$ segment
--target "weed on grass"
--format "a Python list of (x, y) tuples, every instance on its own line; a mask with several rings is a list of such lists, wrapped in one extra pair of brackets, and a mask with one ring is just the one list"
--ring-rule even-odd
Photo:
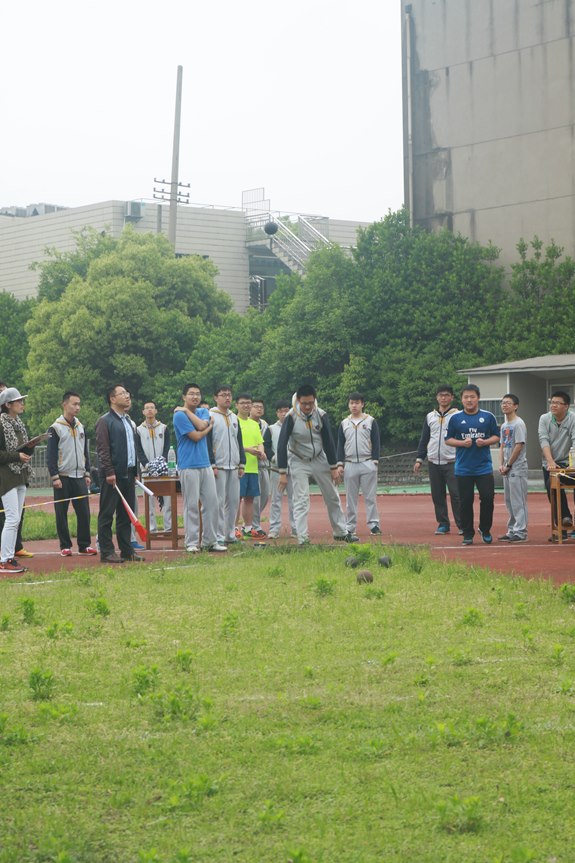
[(36, 605), (33, 599), (29, 598), (25, 598), (20, 601), (20, 606), (22, 617), (22, 622), (27, 625), (34, 625), (39, 623)]
[(3, 615), (0, 619), (0, 631), (5, 632), (9, 630), (10, 626), (10, 616), (8, 615)]
[(449, 833), (477, 833), (484, 824), (484, 818), (481, 811), (481, 802), (479, 797), (473, 796), (461, 798), (456, 794), (451, 797), (437, 804), (437, 810), (440, 828)]
[(215, 796), (219, 790), (218, 785), (205, 774), (193, 774), (183, 781), (172, 784), (168, 800), (168, 808), (172, 810), (185, 811), (196, 809), (202, 804), (205, 799)]
[(324, 577), (319, 577), (315, 583), (313, 589), (316, 596), (321, 597), (332, 596), (335, 592), (335, 582), (331, 580)]
[(483, 626), (483, 616), (480, 611), (475, 608), (471, 608), (462, 616), (462, 624), (466, 626), (476, 627)]
[(106, 600), (102, 597), (99, 597), (90, 599), (86, 602), (86, 606), (91, 615), (107, 618), (110, 614), (110, 609)]
[(54, 674), (50, 671), (37, 668), (31, 671), (29, 675), (28, 681), (33, 700), (40, 701), (46, 701), (52, 698), (55, 685)]

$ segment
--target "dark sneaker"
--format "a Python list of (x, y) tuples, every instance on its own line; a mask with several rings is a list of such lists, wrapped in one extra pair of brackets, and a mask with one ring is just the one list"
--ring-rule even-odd
[(489, 544), (493, 543), (493, 538), (491, 534), (489, 533), (484, 533), (481, 531), (479, 531), (480, 534), (484, 543)]
[(127, 557), (123, 557), (121, 558), (121, 562), (141, 562), (145, 561), (145, 557), (142, 556), (136, 553), (133, 553), (133, 554)]
[(435, 535), (444, 535), (450, 533), (450, 527), (445, 525), (439, 525), (437, 529), (435, 531)]
[(566, 527), (571, 527), (573, 526), (573, 522), (571, 517), (569, 516), (565, 516), (567, 517), (562, 518), (562, 525)]
[(125, 562), (124, 559), (114, 552), (108, 555), (101, 555), (101, 562), (107, 564), (122, 564)]
[(512, 542), (513, 540), (513, 536), (508, 534), (505, 534), (505, 535), (498, 537), (498, 541), (503, 542)]
[(458, 535), (463, 535), (463, 531), (460, 527), (458, 530)]
[(359, 536), (349, 532), (344, 535), (334, 535), (334, 540), (349, 543), (359, 543)]
[(464, 537), (463, 540), (463, 545), (472, 545), (473, 543), (473, 537)]
[(514, 543), (521, 542), (525, 542), (527, 541), (527, 537), (522, 537), (517, 535), (513, 535), (510, 537), (510, 541)]
[(383, 533), (378, 525), (374, 525), (370, 530), (371, 535), (380, 535)]

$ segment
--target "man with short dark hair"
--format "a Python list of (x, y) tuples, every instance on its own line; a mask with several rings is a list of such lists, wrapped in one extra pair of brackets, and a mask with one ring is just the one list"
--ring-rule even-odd
[(252, 529), (251, 534), (252, 538), (263, 539), (266, 535), (261, 526), (261, 517), (270, 497), (270, 462), (273, 453), (270, 427), (264, 418), (265, 406), (264, 401), (259, 398), (253, 398), (250, 416), (259, 426), (263, 441), (265, 457), (258, 460), (258, 479), (260, 495), (254, 498), (253, 507)]
[[(185, 547), (188, 552), (197, 553), (201, 548), (215, 552), (227, 552), (227, 547), (217, 541), (218, 501), (214, 473), (210, 460), (207, 439), (213, 427), (213, 423), (208, 410), (200, 407), (201, 399), (201, 390), (196, 383), (188, 383), (182, 388), (183, 406), (175, 409), (173, 422), (178, 446), (178, 470), (182, 491), (184, 510)], [(202, 507), (201, 536), (200, 542), (200, 502)]]
[(421, 469), (422, 464), (427, 456), (431, 494), (438, 526), (434, 533), (441, 536), (450, 532), (450, 525), (446, 489), (448, 489), (454, 520), (461, 534), (460, 506), (458, 486), (454, 468), (456, 455), (454, 449), (445, 443), (445, 430), (451, 416), (458, 412), (458, 408), (452, 407), (454, 396), (453, 387), (444, 384), (437, 387), (436, 392), (437, 408), (429, 412), (425, 418), (413, 470), (417, 474)]
[(77, 418), (81, 407), (81, 399), (79, 393), (69, 390), (64, 393), (62, 403), (62, 413), (50, 427), (47, 445), (47, 462), (54, 493), (56, 525), (62, 557), (72, 556), (72, 542), (68, 525), (68, 515), (70, 499), (77, 518), (77, 541), (80, 554), (97, 555), (97, 550), (91, 546), (89, 491), (91, 483), (88, 442), (83, 425)]
[[(570, 411), (571, 397), (566, 391), (556, 390), (552, 394), (549, 400), (550, 411), (542, 415), (539, 420), (538, 433), (543, 458), (542, 469), (547, 496), (550, 500), (550, 470), (568, 467), (569, 450), (575, 446), (575, 414)], [(567, 527), (572, 526), (573, 522), (565, 491), (561, 488), (561, 521), (563, 526)]]
[(490, 447), (500, 441), (499, 430), (495, 416), (490, 412), (479, 409), (480, 390), (476, 385), (470, 384), (463, 388), (461, 395), (463, 410), (452, 415), (447, 426), (446, 443), (456, 449), (455, 473), (458, 483), (460, 502), (460, 511), (464, 545), (473, 545), (474, 529), (473, 523), (474, 519), (473, 507), (475, 487), (477, 487), (480, 499), (479, 531), (485, 544), (492, 544), (491, 530), (493, 519), (495, 487)]
[[(135, 431), (135, 426), (127, 415), (131, 399), (128, 390), (121, 384), (115, 384), (108, 389), (106, 396), (110, 410), (99, 418), (96, 424), (96, 444), (98, 457), (101, 490), (100, 495), (100, 508), (98, 518), (98, 537), (102, 562), (113, 564), (144, 560), (134, 550), (131, 544), (131, 522), (116, 487), (121, 491), (131, 509), (135, 509), (135, 481), (137, 473), (138, 455), (138, 437)], [(120, 555), (114, 549), (111, 526), (116, 515), (116, 534)]]
[[(240, 427), (245, 457), (245, 469), (243, 475), (240, 479), (240, 508), (244, 523), (242, 532), (238, 524), (235, 531), (236, 537), (242, 536), (246, 538), (261, 538), (261, 532), (254, 531), (252, 526), (254, 501), (260, 496), (259, 479), (259, 461), (265, 458), (262, 436), (259, 423), (251, 418), (252, 396), (248, 393), (240, 393), (236, 399), (237, 414)], [(238, 523), (239, 521), (240, 510), (238, 510)]]
[(381, 535), (379, 514), (377, 507), (377, 484), (380, 453), (380, 437), (378, 424), (375, 419), (364, 411), (365, 399), (361, 392), (353, 391), (348, 398), (349, 416), (344, 419), (339, 427), (337, 452), (338, 464), (343, 474), (346, 496), (346, 525), (348, 533), (355, 534), (357, 526), (357, 509), (360, 489), (364, 497), (367, 525), (372, 535)]
[(231, 387), (227, 385), (218, 386), (214, 395), (216, 405), (209, 412), (213, 424), (208, 443), (213, 460), (212, 464), (215, 478), (218, 501), (218, 514), (217, 543), (225, 545), (238, 542), (235, 532), (235, 523), (240, 497), (240, 478), (244, 472), (246, 458), (243, 447), (241, 430), (237, 415), (231, 411), (232, 394)]
[[(157, 407), (155, 402), (150, 399), (144, 403), (142, 412), (144, 420), (137, 428), (137, 433), (139, 437), (142, 451), (146, 459), (140, 463), (144, 469), (150, 461), (162, 456), (167, 462), (170, 445), (170, 432), (168, 426), (157, 419)], [(168, 496), (159, 501), (164, 520), (163, 528), (166, 533), (171, 530), (171, 500)], [(155, 496), (150, 501), (150, 527), (153, 533), (157, 530), (157, 525), (155, 511), (158, 500)]]
[(501, 424), (500, 461), (500, 472), (503, 477), (505, 503), (509, 516), (506, 534), (498, 538), (501, 541), (513, 543), (527, 541), (527, 515), (528, 469), (526, 454), (527, 431), (525, 423), (517, 414), (519, 399), (514, 393), (507, 393), (502, 397), (501, 408), (506, 420)]
[(339, 495), (335, 485), (339, 480), (340, 474), (327, 413), (318, 407), (315, 388), (309, 384), (302, 384), (294, 396), (292, 409), (288, 413), (282, 426), (278, 442), (277, 461), (280, 475), (278, 487), (281, 491), (287, 487), (288, 471), (291, 476), (293, 487), (293, 502), (298, 544), (304, 545), (309, 543), (308, 518), (310, 503), (309, 483), (312, 478), (319, 487), (327, 508), (335, 540), (357, 543), (358, 537), (348, 533)]
[(270, 459), (270, 485), (271, 489), (270, 520), (268, 538), (274, 539), (279, 537), (281, 529), (282, 498), (285, 491), (288, 501), (288, 515), (292, 538), (296, 536), (295, 523), (293, 513), (293, 499), (291, 478), (288, 474), (287, 486), (279, 490), (279, 473), (277, 465), (277, 452), (279, 437), (283, 423), (291, 407), (290, 400), (279, 400), (275, 406), (277, 421), (269, 427), (272, 445), (272, 455)]

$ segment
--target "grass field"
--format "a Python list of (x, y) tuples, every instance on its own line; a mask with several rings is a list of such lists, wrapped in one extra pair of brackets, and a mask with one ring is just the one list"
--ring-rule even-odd
[(29, 584), (0, 581), (0, 863), (232, 863), (544, 863), (572, 861), (575, 723), (575, 591), (570, 586), (558, 591), (547, 584), (497, 576), (459, 564), (442, 565), (405, 548), (386, 549), (394, 564), (388, 569), (369, 559), (374, 584), (357, 584), (356, 571), (343, 564), (350, 549), (242, 550), (223, 559), (203, 555), (178, 565), (79, 570)]

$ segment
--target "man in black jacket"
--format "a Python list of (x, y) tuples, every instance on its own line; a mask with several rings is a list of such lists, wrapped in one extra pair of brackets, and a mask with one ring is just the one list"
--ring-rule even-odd
[[(115, 485), (121, 491), (130, 507), (135, 509), (135, 483), (138, 461), (140, 457), (139, 440), (134, 424), (127, 414), (130, 403), (130, 394), (122, 384), (116, 384), (107, 390), (107, 401), (111, 409), (96, 422), (96, 444), (98, 456), (101, 491), (98, 521), (98, 537), (102, 562), (116, 564), (144, 559), (135, 553), (131, 545), (131, 524), (120, 496), (116, 490)], [(120, 555), (114, 549), (111, 525), (116, 514), (116, 534)]]

